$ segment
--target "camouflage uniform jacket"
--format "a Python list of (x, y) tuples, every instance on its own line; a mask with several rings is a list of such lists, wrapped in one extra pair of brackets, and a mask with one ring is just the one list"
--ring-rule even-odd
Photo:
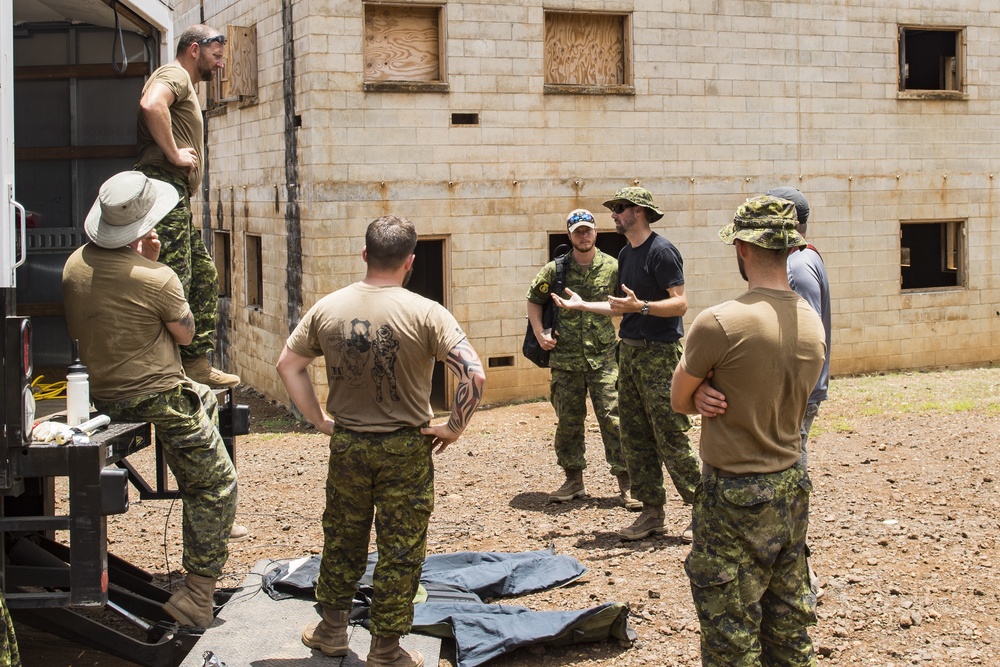
[[(562, 370), (577, 371), (595, 370), (614, 363), (614, 353), (616, 333), (612, 318), (606, 316), (574, 310), (559, 309), (556, 329), (558, 333), (557, 344), (551, 353), (550, 368)], [(571, 260), (567, 262), (565, 274), (565, 286), (579, 294), (584, 301), (606, 301), (607, 297), (614, 294), (617, 287), (618, 264), (615, 258), (597, 250), (592, 264), (584, 269)], [(535, 278), (527, 294), (527, 299), (533, 303), (544, 304), (550, 297), (551, 288), (556, 278), (555, 262), (551, 261), (545, 265)]]

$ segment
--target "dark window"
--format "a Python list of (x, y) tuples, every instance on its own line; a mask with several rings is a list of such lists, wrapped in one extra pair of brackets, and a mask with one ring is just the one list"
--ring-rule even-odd
[(231, 296), (231, 240), (229, 232), (215, 230), (213, 233), (213, 248), (214, 260), (218, 276), (218, 294), (220, 298), (227, 298)]
[(961, 48), (963, 31), (959, 29), (935, 29), (900, 26), (899, 31), (899, 90), (958, 91), (963, 89), (962, 73), (963, 69)]
[(965, 224), (961, 221), (943, 222), (902, 222), (900, 230), (901, 252), (901, 290), (921, 290), (935, 288), (965, 287)]
[(247, 234), (246, 239), (246, 268), (247, 290), (247, 306), (251, 308), (262, 309), (263, 305), (263, 273), (262, 268), (263, 258), (261, 237)]

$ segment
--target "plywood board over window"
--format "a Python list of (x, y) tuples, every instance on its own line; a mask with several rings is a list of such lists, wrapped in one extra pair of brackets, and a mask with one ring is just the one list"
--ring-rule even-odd
[(366, 90), (448, 91), (445, 77), (443, 7), (430, 5), (411, 5), (403, 6), (366, 3), (364, 7), (364, 77)]
[(256, 26), (247, 27), (230, 25), (227, 28), (227, 42), (225, 48), (225, 67), (221, 73), (222, 83), (222, 101), (255, 101), (258, 94), (258, 75)]
[(545, 12), (544, 68), (545, 72), (545, 93), (600, 94), (633, 94), (630, 15), (576, 12)]

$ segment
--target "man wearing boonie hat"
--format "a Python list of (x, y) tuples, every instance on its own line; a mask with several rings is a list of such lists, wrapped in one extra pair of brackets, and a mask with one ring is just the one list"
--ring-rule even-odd
[[(565, 472), (565, 482), (549, 496), (549, 502), (563, 502), (587, 496), (582, 473), (586, 467), (585, 425), (588, 390), (600, 429), (607, 463), (618, 482), (620, 499), (629, 510), (642, 507), (630, 494), (631, 485), (621, 448), (618, 406), (618, 368), (615, 356), (616, 331), (610, 317), (579, 311), (567, 311), (559, 317), (555, 331), (543, 330), (542, 317), (543, 306), (550, 297), (556, 280), (556, 261), (546, 264), (537, 275), (527, 293), (528, 318), (541, 347), (550, 351), (550, 399), (558, 420), (554, 444), (558, 464)], [(565, 285), (587, 301), (605, 301), (617, 288), (617, 260), (597, 249), (596, 222), (591, 212), (585, 209), (575, 209), (566, 216), (567, 231), (573, 248), (565, 269)]]
[(137, 170), (117, 174), (105, 182), (84, 224), (90, 241), (69, 256), (62, 275), (66, 321), (71, 337), (79, 340), (80, 358), (89, 368), (91, 397), (97, 410), (117, 421), (152, 423), (170, 468), (177, 481), (183, 505), (183, 565), (188, 574), (183, 585), (163, 607), (179, 623), (206, 628), (213, 620), (213, 595), (216, 581), (228, 557), (227, 542), (235, 516), (237, 501), (237, 476), (217, 426), (217, 402), (210, 388), (185, 377), (178, 346), (190, 341), (195, 332), (194, 321), (176, 272), (157, 261), (160, 245), (154, 226), (178, 203), (178, 193), (170, 184), (149, 178)]
[(806, 244), (797, 229), (793, 202), (769, 195), (750, 199), (737, 209), (733, 222), (718, 233), (723, 242), (735, 245), (739, 273), (748, 281), (748, 291), (736, 299), (705, 310), (692, 322), (682, 359), (673, 375), (671, 396), (674, 409), (687, 414), (697, 413), (693, 394), (707, 380), (730, 400), (724, 413), (702, 421), (700, 453), (704, 466), (693, 509), (693, 545), (685, 564), (701, 626), (702, 662), (708, 665), (766, 664), (813, 665), (816, 659), (807, 627), (817, 622), (811, 597), (805, 549), (811, 484), (804, 466), (798, 465), (801, 453), (800, 427), (810, 393), (823, 367), (826, 347), (822, 321), (812, 307), (789, 287), (786, 264), (788, 253)]
[[(804, 246), (800, 246), (788, 254), (787, 265), (789, 286), (807, 301), (820, 316), (824, 326), (826, 347), (825, 359), (823, 369), (810, 397), (800, 430), (802, 442), (802, 453), (801, 464), (807, 468), (807, 445), (811, 427), (819, 412), (820, 404), (827, 399), (829, 382), (831, 334), (832, 330), (830, 285), (824, 262), (818, 250), (809, 242)], [(794, 202), (797, 219), (796, 231), (805, 239), (810, 215), (810, 206), (802, 192), (795, 188), (784, 186), (769, 190), (766, 194)], [(715, 390), (707, 383), (703, 383), (695, 394), (695, 403), (703, 417), (710, 418), (725, 411), (726, 403), (725, 396)], [(810, 562), (809, 572), (812, 591), (818, 600), (824, 592)], [(807, 543), (807, 556), (811, 552)]]
[[(619, 405), (622, 445), (632, 486), (631, 493), (642, 505), (642, 512), (632, 524), (617, 533), (623, 540), (635, 540), (666, 531), (664, 506), (666, 500), (663, 473), (664, 464), (683, 502), (691, 504), (700, 476), (698, 463), (686, 433), (690, 426), (689, 417), (674, 412), (670, 406), (669, 378), (682, 352), (683, 316), (688, 308), (684, 289), (683, 260), (677, 248), (667, 239), (651, 230), (650, 223), (659, 220), (665, 214), (654, 204), (651, 192), (641, 187), (625, 187), (603, 205), (611, 210), (617, 231), (626, 236), (628, 243), (619, 254), (619, 289), (604, 302), (586, 301), (568, 289), (569, 299), (555, 299), (559, 306), (612, 316), (621, 315), (619, 354)], [(690, 541), (689, 525), (681, 534), (683, 540)]]

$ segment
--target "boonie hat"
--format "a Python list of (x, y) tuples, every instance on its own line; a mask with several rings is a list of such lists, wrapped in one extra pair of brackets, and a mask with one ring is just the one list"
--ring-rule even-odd
[(173, 186), (165, 182), (149, 178), (140, 171), (127, 171), (114, 175), (102, 184), (98, 196), (86, 218), (84, 227), (89, 238), (97, 245), (104, 248), (120, 248), (144, 236), (174, 208), (179, 200), (179, 194)]
[(766, 195), (749, 199), (737, 209), (733, 222), (719, 231), (718, 235), (724, 243), (733, 244), (737, 238), (763, 248), (775, 250), (787, 249), (806, 245), (806, 241), (796, 230), (797, 220), (793, 201)]
[(627, 187), (618, 190), (613, 198), (603, 203), (605, 207), (610, 208), (613, 204), (624, 201), (649, 209), (652, 213), (649, 216), (649, 222), (655, 222), (664, 216), (664, 212), (658, 209), (653, 202), (652, 194), (646, 189), (639, 187)]
[(575, 209), (567, 216), (567, 229), (570, 234), (580, 227), (584, 226), (596, 229), (595, 219), (592, 213), (585, 209)]
[(768, 190), (767, 194), (776, 197), (792, 201), (795, 206), (795, 208), (799, 224), (807, 224), (810, 212), (810, 207), (808, 202), (801, 191), (795, 188), (785, 186)]

